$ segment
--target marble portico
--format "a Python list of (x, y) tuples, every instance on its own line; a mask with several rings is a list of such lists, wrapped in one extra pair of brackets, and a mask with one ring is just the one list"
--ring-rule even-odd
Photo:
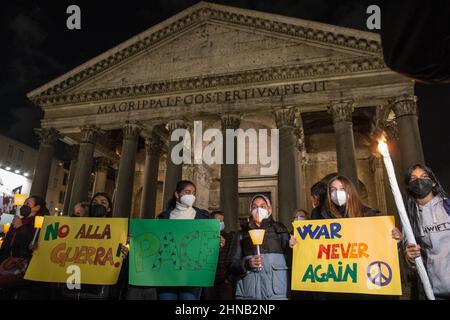
[[(357, 185), (367, 203), (385, 213), (395, 211), (383, 168), (379, 164), (375, 147), (378, 136), (385, 130), (400, 171), (413, 162), (424, 162), (417, 119), (417, 101), (414, 95), (414, 83), (388, 69), (383, 62), (381, 42), (376, 34), (293, 18), (210, 3), (200, 2), (83, 64), (29, 93), (27, 97), (43, 110), (42, 130), (53, 138), (43, 139), (33, 187), (38, 193), (44, 190), (48, 164), (56, 138), (78, 148), (72, 183), (66, 200), (68, 211), (76, 202), (88, 200), (90, 174), (95, 174), (93, 190), (105, 190), (108, 182), (105, 165), (118, 176), (111, 182), (114, 186), (114, 215), (151, 218), (161, 211), (173, 192), (177, 181), (182, 178), (191, 178), (197, 185), (197, 205), (207, 209), (221, 209), (225, 212), (227, 229), (237, 229), (240, 219), (244, 219), (248, 200), (254, 193), (265, 193), (272, 199), (275, 216), (288, 226), (296, 208), (312, 209), (307, 192), (313, 183), (337, 172), (348, 176)], [(224, 165), (175, 165), (169, 156), (176, 142), (170, 141), (170, 132), (176, 128), (191, 126), (195, 120), (203, 120), (203, 128), (280, 129), (279, 170), (276, 175), (260, 176), (260, 164)]]

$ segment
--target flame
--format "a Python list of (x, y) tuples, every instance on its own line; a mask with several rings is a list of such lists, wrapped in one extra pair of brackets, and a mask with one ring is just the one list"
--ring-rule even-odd
[(384, 156), (389, 156), (389, 152), (387, 143), (386, 142), (386, 138), (384, 134), (378, 139), (378, 149), (380, 153)]
[(43, 224), (44, 218), (43, 216), (35, 216), (35, 220), (34, 227), (38, 229), (41, 229)]

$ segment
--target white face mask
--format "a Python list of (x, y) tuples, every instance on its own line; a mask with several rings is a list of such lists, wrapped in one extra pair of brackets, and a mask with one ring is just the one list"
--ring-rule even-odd
[(343, 206), (347, 201), (347, 197), (348, 199), (347, 193), (343, 190), (334, 190), (331, 195), (331, 199), (335, 205), (336, 204), (338, 206)]
[(221, 232), (225, 230), (225, 226), (224, 222), (220, 222), (220, 230)]
[(261, 223), (263, 219), (267, 219), (269, 217), (269, 213), (268, 210), (265, 209), (260, 207), (258, 207), (252, 210), (253, 212), (258, 214), (258, 222)]
[(302, 216), (296, 216), (294, 220), (299, 221), (307, 220), (306, 219), (306, 217)]
[(183, 195), (179, 200), (181, 204), (182, 204), (188, 207), (192, 207), (195, 201), (195, 196), (193, 195)]

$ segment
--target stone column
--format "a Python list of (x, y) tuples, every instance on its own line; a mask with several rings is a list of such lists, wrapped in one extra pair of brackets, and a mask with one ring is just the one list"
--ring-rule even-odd
[(140, 126), (135, 123), (126, 123), (123, 129), (123, 135), (122, 150), (119, 167), (117, 182), (117, 186), (113, 212), (113, 217), (123, 217), (128, 218), (131, 214), (131, 210), (133, 191), (134, 176), (135, 176), (136, 155), (137, 151), (139, 134), (141, 130)]
[(383, 169), (384, 169), (383, 159), (382, 159), (381, 155), (375, 155), (371, 160), (371, 165), (374, 176), (375, 188), (377, 200), (377, 209), (384, 215), (390, 214), (387, 209), (387, 205), (385, 188), (384, 173)]
[(68, 213), (72, 212), (75, 204), (84, 201), (88, 201), (88, 194), (90, 182), (90, 178), (93, 164), (93, 158), (96, 138), (99, 129), (94, 126), (83, 126), (81, 129), (81, 140), (79, 148), (76, 173), (73, 184)]
[(172, 197), (176, 187), (177, 182), (182, 179), (182, 164), (177, 164), (173, 163), (171, 155), (173, 149), (180, 141), (171, 141), (170, 138), (174, 130), (179, 129), (187, 129), (187, 123), (183, 120), (172, 120), (167, 123), (167, 128), (169, 132), (169, 144), (167, 153), (166, 166), (166, 170), (164, 183), (163, 204), (163, 208), (166, 209), (167, 207), (167, 203)]
[(297, 138), (295, 132), (295, 108), (283, 108), (274, 112), (277, 127), (279, 130), (279, 159), (278, 182), (278, 220), (288, 227), (291, 224), (293, 215), (297, 209), (299, 193), (298, 186), (298, 174), (299, 172), (297, 164)]
[(156, 211), (156, 206), (158, 182), (159, 163), (162, 152), (163, 144), (159, 137), (155, 134), (152, 134), (146, 138), (146, 153), (144, 173), (144, 179), (141, 202), (140, 213), (140, 218), (155, 218), (157, 215)]
[(67, 184), (65, 193), (63, 211), (64, 215), (70, 215), (70, 200), (73, 187), (73, 184), (76, 172), (77, 165), (78, 159), (79, 145), (74, 145), (69, 147), (69, 152), (71, 160), (70, 164), (69, 175), (67, 180)]
[(306, 186), (306, 176), (307, 156), (303, 126), (301, 119), (301, 116), (299, 116), (298, 121), (299, 123), (295, 131), (297, 142), (298, 155), (297, 159), (298, 163), (297, 167), (298, 169), (298, 185), (299, 195), (297, 198), (297, 207), (298, 209), (302, 208), (308, 210), (309, 203), (308, 201), (309, 197), (308, 196), (309, 192)]
[(30, 195), (35, 195), (43, 197), (45, 200), (47, 191), (51, 168), (55, 145), (57, 140), (59, 136), (58, 131), (52, 128), (45, 128), (43, 129), (37, 129), (35, 130), (38, 135), (40, 140), (40, 144), (37, 162), (35, 168), (33, 180), (30, 192)]
[(223, 163), (221, 164), (220, 181), (220, 208), (224, 213), (224, 220), (227, 231), (236, 230), (239, 228), (239, 221), (238, 217), (239, 213), (238, 207), (239, 205), (238, 182), (239, 180), (237, 158), (237, 140), (236, 136), (233, 136), (233, 141), (234, 149), (232, 157), (228, 154), (228, 162), (227, 159), (227, 147), (227, 129), (233, 130), (230, 134), (233, 134), (235, 130), (239, 128), (240, 122), (240, 116), (236, 114), (226, 114), (221, 117), (221, 124), (224, 138), (223, 151)]
[(333, 104), (329, 106), (328, 111), (332, 115), (336, 139), (337, 166), (339, 174), (347, 177), (352, 181), (357, 189), (359, 189), (357, 170), (357, 166), (356, 153), (353, 132), (352, 115), (354, 108), (352, 101), (342, 102), (333, 103)]
[(405, 173), (408, 167), (415, 164), (425, 164), (423, 151), (418, 123), (417, 108), (417, 97), (413, 96), (403, 96), (391, 101), (391, 105), (396, 117), (399, 141), (399, 146), (401, 158), (402, 173)]
[(93, 189), (93, 194), (97, 193), (98, 192), (105, 192), (106, 185), (107, 179), (108, 168), (112, 162), (108, 159), (103, 157), (100, 157), (95, 160), (95, 177)]

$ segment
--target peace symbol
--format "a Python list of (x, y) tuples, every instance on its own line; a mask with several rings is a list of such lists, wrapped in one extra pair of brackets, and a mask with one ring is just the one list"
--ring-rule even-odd
[(367, 276), (370, 281), (374, 284), (380, 286), (385, 286), (389, 284), (391, 282), (392, 278), (392, 270), (390, 266), (385, 262), (381, 261), (376, 261), (371, 263), (370, 263), (367, 269)]

